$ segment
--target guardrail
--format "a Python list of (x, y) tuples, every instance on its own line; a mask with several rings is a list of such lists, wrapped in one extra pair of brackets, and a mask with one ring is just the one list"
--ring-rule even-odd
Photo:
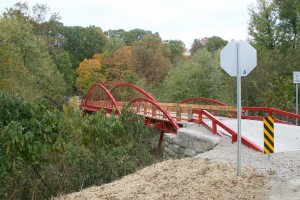
[[(189, 121), (193, 117), (192, 110), (194, 109), (203, 110), (207, 110), (213, 112), (211, 113), (218, 112), (225, 112), (232, 113), (236, 112), (236, 107), (232, 106), (216, 105), (212, 105), (192, 104), (178, 103), (162, 102), (158, 102), (159, 105), (163, 107), (166, 111), (176, 113), (176, 120), (179, 121), (183, 120), (187, 120)], [(230, 117), (230, 116), (231, 115), (227, 116)]]
[[(223, 134), (216, 129), (219, 127), (220, 127), (232, 136), (232, 143), (233, 143), (237, 141), (237, 135), (236, 131), (235, 131), (224, 124), (215, 116), (208, 112), (209, 111), (203, 110), (193, 109), (192, 112), (193, 114), (197, 114), (198, 115), (198, 119), (191, 118), (193, 119), (191, 121), (196, 123), (201, 124), (211, 131), (213, 134), (217, 134), (221, 136), (223, 136)], [(254, 143), (244, 136), (241, 137), (241, 142), (246, 146), (260, 152), (263, 152), (263, 148), (260, 147)], [(209, 124), (207, 122), (203, 121), (203, 116), (211, 120), (212, 125), (210, 127)]]
[[(278, 109), (267, 107), (242, 107), (242, 113), (243, 111), (242, 118), (242, 119), (259, 120), (263, 121), (263, 117), (268, 117), (266, 116), (256, 116), (246, 115), (247, 111), (252, 111), (265, 112), (267, 113), (269, 117), (273, 117), (274, 113), (275, 114), (283, 116), (295, 119), (300, 119), (300, 115), (298, 114), (293, 113), (285, 111)], [(290, 122), (278, 119), (274, 119), (275, 122), (277, 123), (290, 124), (295, 124)]]

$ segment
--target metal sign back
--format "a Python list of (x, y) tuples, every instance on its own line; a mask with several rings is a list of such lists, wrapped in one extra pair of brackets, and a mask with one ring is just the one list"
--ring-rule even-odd
[(293, 74), (293, 82), (296, 83), (300, 83), (300, 72), (294, 71)]
[[(220, 63), (222, 68), (231, 76), (237, 76), (237, 59), (239, 59), (239, 63), (240, 67), (239, 71), (241, 76), (247, 76), (257, 65), (257, 54), (256, 49), (253, 48), (248, 42), (244, 41), (231, 41), (221, 50), (220, 55)], [(239, 49), (237, 49), (237, 44), (239, 44)], [(239, 56), (239, 58), (236, 57)]]

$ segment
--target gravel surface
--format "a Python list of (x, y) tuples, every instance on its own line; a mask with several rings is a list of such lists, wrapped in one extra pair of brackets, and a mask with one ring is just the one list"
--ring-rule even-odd
[(169, 160), (145, 168), (133, 174), (126, 176), (119, 180), (109, 184), (104, 185), (100, 187), (92, 187), (79, 192), (59, 197), (60, 200), (100, 199), (109, 200), (155, 200), (166, 199), (170, 200), (211, 199), (267, 199), (266, 193), (269, 189), (269, 179), (256, 173), (252, 168), (243, 168), (244, 174), (240, 177), (235, 176), (235, 167), (230, 164), (210, 162), (206, 159), (185, 158), (180, 160)]
[[(88, 188), (82, 191), (59, 197), (56, 199), (103, 199), (110, 200), (133, 199), (219, 199), (276, 199), (300, 200), (300, 151), (277, 153), (271, 155), (270, 159), (266, 155), (243, 146), (241, 151), (242, 163), (241, 177), (237, 177), (237, 144), (231, 144), (231, 138), (224, 136), (221, 141), (213, 150), (200, 154), (195, 157), (177, 160), (168, 160), (145, 168), (114, 182), (97, 187)], [(193, 127), (197, 129), (200, 127)]]
[[(300, 151), (296, 151), (275, 153), (271, 155), (269, 160), (267, 155), (252, 150), (242, 145), (241, 154), (242, 159), (241, 164), (243, 166), (248, 166), (257, 170), (261, 174), (271, 179), (271, 189), (268, 195), (269, 199), (295, 199), (300, 200)], [(223, 137), (220, 143), (212, 150), (196, 156), (196, 157), (201, 158), (208, 158), (210, 161), (215, 162), (233, 163), (237, 166), (237, 143), (231, 144), (231, 138), (227, 137)], [(240, 172), (243, 174), (243, 171)]]

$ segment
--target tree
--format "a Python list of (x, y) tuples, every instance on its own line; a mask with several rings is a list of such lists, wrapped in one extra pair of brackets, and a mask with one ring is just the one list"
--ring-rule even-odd
[(177, 101), (182, 100), (186, 98), (193, 97), (206, 97), (211, 98), (230, 103), (228, 101), (231, 96), (232, 90), (228, 88), (226, 83), (227, 79), (223, 78), (224, 74), (221, 69), (219, 62), (219, 51), (213, 52), (209, 52), (206, 48), (198, 51), (192, 55), (190, 61), (184, 65), (180, 67), (172, 68), (168, 74), (164, 82), (164, 94), (163, 99), (170, 101)]
[(281, 76), (275, 73), (272, 73), (266, 74), (266, 78), (268, 81), (264, 89), (259, 91), (261, 102), (262, 105), (272, 107), (278, 108), (287, 111), (294, 112), (294, 105), (295, 97), (294, 93), (295, 89), (294, 90), (294, 85), (292, 82), (292, 78), (288, 77)]
[(298, 0), (273, 0), (276, 5), (276, 6), (280, 21), (279, 25), (280, 31), (281, 42), (286, 46), (290, 46), (295, 49), (299, 46), (300, 42), (300, 1)]
[(117, 49), (123, 47), (121, 46), (125, 46), (125, 44), (122, 40), (115, 38), (109, 38), (104, 48), (104, 51), (103, 52), (105, 56), (111, 56)]
[(204, 47), (210, 52), (214, 52), (218, 50), (220, 50), (227, 45), (228, 41), (224, 40), (220, 37), (216, 36), (211, 36), (213, 37), (209, 37)]
[(103, 58), (103, 62), (102, 62), (106, 77), (107, 80), (123, 80), (134, 74), (131, 57), (132, 53), (131, 48), (132, 47), (126, 46), (118, 48), (115, 52), (114, 52), (112, 56), (106, 57)]
[(170, 52), (171, 52), (170, 57), (171, 61), (173, 64), (184, 59), (184, 57), (183, 55), (186, 49), (185, 46), (184, 42), (183, 42), (180, 40), (168, 40), (164, 41), (164, 43), (167, 48), (169, 48)]
[(194, 39), (192, 46), (190, 50), (190, 54), (193, 55), (197, 50), (202, 49), (204, 48), (204, 44), (203, 43), (200, 39)]
[(249, 13), (251, 18), (248, 29), (249, 33), (252, 37), (253, 41), (258, 48), (262, 48), (270, 50), (272, 49), (279, 48), (282, 52), (286, 52), (291, 48), (295, 49), (299, 46), (300, 40), (299, 32), (300, 30), (300, 2), (297, 0), (257, 0), (257, 4), (256, 7), (253, 6), (249, 8)]
[(14, 19), (20, 21), (28, 22), (29, 23), (33, 23), (34, 21), (32, 17), (30, 15), (30, 11), (29, 6), (27, 2), (24, 3), (18, 2), (11, 8), (6, 8), (6, 11), (2, 13), (3, 17), (9, 19)]
[(128, 31), (125, 35), (124, 42), (125, 42), (127, 46), (131, 46), (136, 42), (140, 41), (141, 40), (147, 35), (152, 34), (152, 32), (151, 31), (147, 31), (140, 29), (135, 29)]
[(72, 26), (74, 27), (64, 27), (64, 31), (63, 34), (66, 39), (67, 39), (67, 43), (65, 49), (66, 50), (70, 53), (71, 57), (71, 61), (73, 66), (78, 66), (80, 62), (86, 58), (90, 58), (95, 54), (100, 52), (101, 53), (102, 52), (107, 40), (101, 28), (93, 26), (90, 26), (86, 28), (77, 26)]
[(104, 32), (105, 35), (110, 39), (115, 39), (120, 40), (124, 42), (125, 42), (126, 35), (126, 31), (122, 29), (117, 29), (119, 30), (109, 30)]
[(67, 44), (67, 40), (64, 36), (63, 33), (64, 27), (62, 23), (54, 20), (55, 21), (51, 21), (45, 22), (39, 25), (39, 30), (37, 34), (43, 37), (45, 41), (47, 44), (49, 51), (50, 54), (56, 62), (62, 52), (66, 51), (65, 48)]
[(29, 100), (33, 101), (41, 96), (41, 94), (38, 90), (35, 77), (31, 74), (29, 70), (20, 64), (17, 59), (15, 53), (13, 55), (14, 47), (8, 43), (0, 36), (0, 40), (4, 43), (0, 43), (0, 91), (10, 94), (13, 96), (22, 96)]
[(19, 21), (23, 21), (31, 24), (33, 28), (34, 33), (38, 35), (43, 37), (49, 49), (49, 52), (56, 62), (59, 55), (63, 52), (66, 45), (66, 39), (63, 35), (63, 24), (58, 21), (62, 18), (58, 13), (52, 13), (50, 8), (45, 4), (35, 4), (30, 10), (28, 3), (17, 3), (11, 8), (5, 10), (7, 11), (3, 13), (4, 17), (10, 19), (16, 19)]
[(76, 70), (78, 76), (76, 79), (76, 86), (78, 90), (79, 91), (84, 94), (86, 94), (88, 90), (94, 83), (98, 82), (102, 82), (105, 80), (105, 76), (103, 72), (102, 64), (101, 63), (103, 54), (96, 54), (90, 59), (84, 59), (84, 61), (80, 63), (79, 67)]
[(159, 35), (147, 35), (140, 41), (135, 43), (132, 47), (132, 63), (135, 71), (140, 78), (145, 78), (147, 82), (156, 85), (162, 82), (167, 73), (171, 69), (171, 65), (169, 57), (170, 57), (170, 53), (169, 49), (165, 47)]
[(220, 50), (228, 43), (225, 39), (224, 41), (221, 37), (215, 36), (211, 36), (213, 37), (207, 37), (200, 39), (195, 39), (190, 50), (191, 55), (193, 55), (197, 50), (204, 49), (204, 48), (211, 52), (216, 52), (214, 51)]
[[(34, 34), (33, 28), (30, 23), (23, 21), (19, 21), (16, 19), (1, 18), (0, 21), (0, 25), (1, 51), (5, 52), (5, 54), (0, 54), (1, 60), (6, 60), (6, 62), (0, 63), (0, 68), (4, 69), (11, 67), (8, 71), (14, 69), (19, 70), (15, 72), (12, 72), (16, 74), (14, 84), (17, 84), (20, 89), (24, 87), (28, 81), (28, 86), (33, 86), (20, 94), (25, 94), (28, 90), (32, 89), (32, 94), (40, 97), (44, 97), (53, 104), (57, 105), (61, 101), (66, 89), (66, 83), (61, 75), (58, 71), (51, 57), (48, 52), (47, 46), (42, 38)], [(20, 77), (18, 77), (18, 73), (20, 73)], [(5, 77), (8, 78), (9, 74)]]
[(135, 42), (139, 41), (144, 38), (145, 35), (152, 34), (152, 33), (153, 32), (140, 29), (134, 29), (127, 32), (126, 31), (122, 29), (117, 29), (119, 30), (109, 30), (103, 33), (110, 39), (113, 39), (124, 42), (127, 46), (132, 46)]
[(50, 8), (45, 4), (40, 4), (36, 3), (30, 10), (30, 8), (27, 2), (24, 3), (18, 2), (13, 7), (8, 9), (7, 8), (5, 12), (3, 12), (3, 17), (11, 19), (18, 19), (16, 20), (27, 22), (31, 24), (36, 34), (38, 34), (41, 29), (41, 25), (46, 22), (57, 21), (61, 19), (60, 15), (57, 13), (52, 13)]
[(73, 88), (74, 84), (75, 75), (75, 71), (73, 69), (72, 65), (70, 61), (69, 53), (65, 51), (59, 55), (57, 61), (57, 67), (60, 73), (63, 75), (68, 87), (68, 91), (71, 92)]
[(253, 37), (253, 41), (256, 48), (261, 48), (269, 50), (271, 50), (275, 48), (278, 42), (278, 36), (277, 17), (275, 3), (269, 0), (258, 0), (257, 3), (256, 7), (249, 7), (250, 20), (248, 30), (249, 35)]
[(249, 76), (244, 78), (245, 91), (244, 89), (245, 102), (249, 105), (269, 106), (292, 111), (293, 107), (292, 105), (294, 100), (292, 80), (292, 72), (299, 69), (299, 50), (297, 47), (299, 44), (299, 25), (300, 3), (296, 0), (257, 0), (257, 4), (256, 7), (249, 7), (249, 13), (251, 18), (248, 29), (249, 33), (252, 37), (252, 42), (258, 50), (258, 65)]

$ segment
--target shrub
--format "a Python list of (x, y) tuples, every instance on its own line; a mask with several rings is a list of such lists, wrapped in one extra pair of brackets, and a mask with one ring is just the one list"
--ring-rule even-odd
[(54, 110), (42, 103), (31, 103), (19, 98), (14, 98), (1, 94), (0, 99), (1, 104), (0, 111), (1, 115), (0, 134), (0, 198), (7, 199), (45, 199), (55, 196), (59, 193), (65, 193), (75, 191), (93, 185), (98, 185), (112, 181), (133, 172), (138, 168), (152, 163), (154, 159), (141, 141), (150, 131), (143, 126), (142, 118), (123, 109), (121, 116), (106, 116), (102, 111), (81, 119), (79, 110), (66, 106), (63, 107), (63, 111)]

